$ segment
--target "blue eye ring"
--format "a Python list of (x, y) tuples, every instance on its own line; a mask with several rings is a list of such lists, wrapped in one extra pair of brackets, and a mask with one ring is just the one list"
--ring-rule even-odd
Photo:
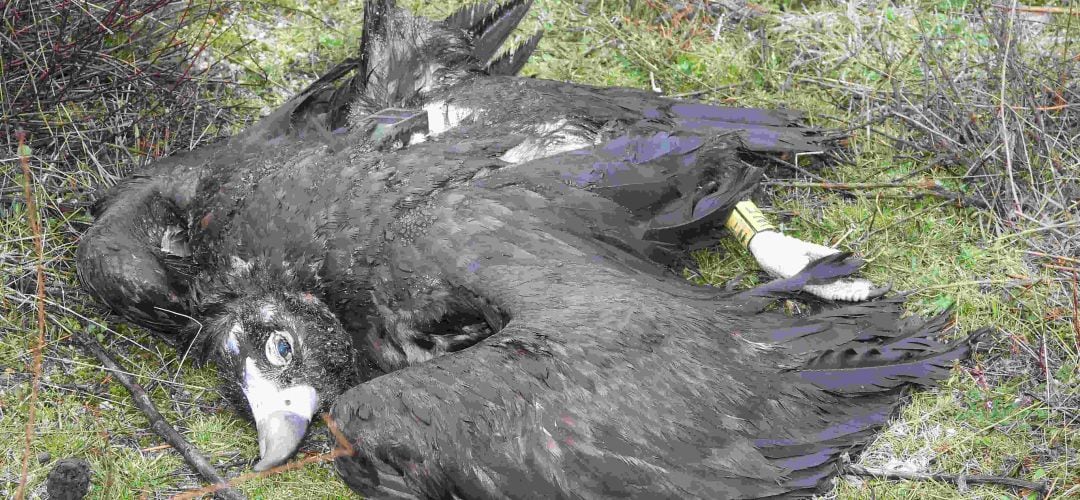
[(288, 332), (281, 331), (277, 331), (270, 334), (266, 341), (264, 350), (266, 358), (272, 365), (279, 366), (283, 366), (291, 362), (293, 355), (293, 343), (291, 337)]

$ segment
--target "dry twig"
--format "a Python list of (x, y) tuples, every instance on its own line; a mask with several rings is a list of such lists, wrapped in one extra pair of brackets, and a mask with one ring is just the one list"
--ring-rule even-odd
[(223, 498), (239, 500), (245, 498), (242, 494), (231, 489), (226, 481), (199, 450), (188, 442), (159, 412), (146, 390), (131, 377), (127, 371), (122, 368), (93, 336), (85, 332), (78, 331), (73, 333), (74, 340), (103, 365), (105, 369), (111, 372), (112, 377), (129, 391), (136, 406), (149, 420), (151, 429), (179, 452), (189, 466), (193, 469), (215, 489), (206, 493), (215, 493)]
[(171, 500), (189, 500), (215, 493), (220, 493), (224, 489), (256, 478), (269, 476), (304, 467), (309, 464), (330, 461), (342, 456), (352, 456), (355, 452), (351, 444), (338, 429), (335, 422), (327, 414), (323, 414), (324, 420), (336, 442), (337, 446), (329, 452), (307, 457), (303, 459), (288, 463), (260, 472), (252, 472), (238, 476), (227, 483), (215, 484), (202, 488), (188, 491), (176, 496)]
[(1033, 6), (1019, 6), (1015, 5), (1011, 6), (999, 5), (995, 4), (994, 7), (1004, 11), (1024, 12), (1031, 13), (1054, 14), (1061, 14), (1073, 16), (1080, 16), (1080, 10), (1071, 9), (1059, 7)]
[(983, 209), (990, 209), (989, 205), (984, 201), (949, 190), (940, 184), (931, 180), (917, 183), (887, 182), (861, 183), (808, 182), (779, 180), (775, 181), (766, 181), (764, 184), (798, 188), (817, 188), (821, 189), (847, 191), (852, 192), (862, 190), (889, 189), (905, 189), (919, 191), (919, 196), (932, 196), (944, 199), (962, 206), (972, 206)]
[(961, 488), (965, 488), (967, 484), (990, 484), (1006, 486), (1017, 489), (1033, 491), (1044, 497), (1048, 491), (1048, 485), (1044, 482), (1032, 482), (1003, 476), (983, 475), (961, 475), (938, 473), (921, 473), (898, 471), (891, 471), (851, 464), (843, 466), (842, 472), (846, 474), (865, 477), (871, 477), (890, 480), (905, 480), (946, 482), (954, 484)]

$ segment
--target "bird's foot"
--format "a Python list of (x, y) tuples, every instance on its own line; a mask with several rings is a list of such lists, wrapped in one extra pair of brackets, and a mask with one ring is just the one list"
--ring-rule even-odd
[(804, 291), (823, 299), (835, 301), (846, 301), (857, 302), (880, 297), (891, 290), (891, 283), (878, 287), (868, 280), (860, 278), (840, 279), (831, 283), (820, 285), (808, 285), (804, 287)]
[[(761, 267), (771, 275), (781, 278), (789, 278), (799, 273), (811, 262), (823, 257), (840, 253), (836, 249), (808, 242), (788, 236), (776, 231), (765, 231), (755, 234), (749, 244), (749, 249)], [(837, 301), (861, 301), (879, 297), (891, 289), (889, 285), (878, 287), (868, 280), (861, 278), (843, 278), (830, 283), (807, 286), (802, 290), (823, 299)]]

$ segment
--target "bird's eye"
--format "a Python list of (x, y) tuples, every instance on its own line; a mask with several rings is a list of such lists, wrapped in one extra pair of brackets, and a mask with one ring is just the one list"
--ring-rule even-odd
[(267, 360), (272, 364), (278, 366), (283, 366), (289, 363), (291, 360), (293, 352), (292, 343), (290, 338), (285, 332), (274, 332), (268, 337), (265, 347), (265, 352)]

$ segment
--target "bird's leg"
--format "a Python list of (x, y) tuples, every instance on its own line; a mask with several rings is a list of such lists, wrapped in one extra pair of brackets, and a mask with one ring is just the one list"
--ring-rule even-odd
[[(737, 204), (726, 224), (744, 246), (746, 246), (762, 268), (771, 275), (781, 278), (789, 278), (800, 272), (810, 263), (820, 258), (840, 253), (836, 249), (808, 242), (782, 234), (772, 225), (751, 201), (747, 200)], [(830, 283), (805, 286), (804, 291), (828, 300), (861, 301), (880, 296), (889, 290), (888, 286), (876, 287), (868, 280), (860, 278), (843, 278)]]

